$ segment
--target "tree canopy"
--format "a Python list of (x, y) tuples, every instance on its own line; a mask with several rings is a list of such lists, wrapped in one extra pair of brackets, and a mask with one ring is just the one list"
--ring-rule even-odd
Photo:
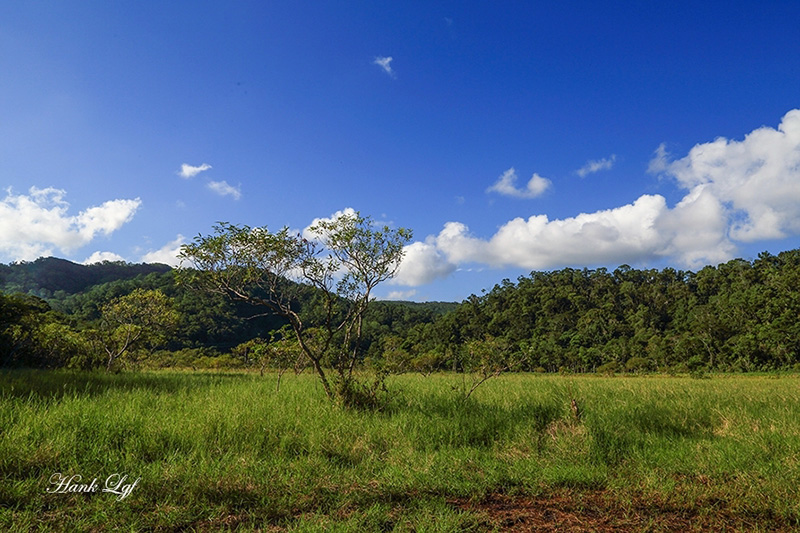
[[(188, 266), (179, 271), (179, 279), (185, 284), (240, 301), (263, 307), (285, 318), (289, 323), (301, 349), (313, 366), (327, 395), (347, 403), (357, 402), (365, 387), (354, 375), (361, 356), (364, 318), (374, 287), (394, 276), (403, 255), (403, 246), (412, 238), (409, 230), (376, 227), (372, 220), (357, 213), (344, 213), (334, 219), (315, 222), (305, 237), (286, 228), (273, 233), (266, 227), (253, 228), (225, 223), (215, 225), (213, 234), (195, 238), (194, 242), (183, 246), (180, 257)], [(312, 307), (319, 327), (309, 328), (298, 305), (297, 291), (306, 286), (315, 289)], [(325, 368), (333, 369), (333, 380)]]

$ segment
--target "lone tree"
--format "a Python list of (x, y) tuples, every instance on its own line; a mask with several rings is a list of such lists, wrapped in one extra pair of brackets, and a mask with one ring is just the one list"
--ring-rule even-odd
[(126, 354), (130, 352), (133, 347), (143, 343), (148, 343), (152, 346), (165, 340), (167, 334), (176, 327), (180, 316), (172, 307), (170, 299), (159, 290), (136, 289), (129, 294), (116, 298), (102, 307), (101, 311), (102, 317), (99, 339), (107, 355), (107, 370), (110, 371), (115, 363)]
[[(330, 219), (316, 221), (302, 236), (286, 228), (274, 233), (263, 227), (239, 226), (222, 222), (214, 226), (214, 233), (206, 236), (200, 235), (182, 247), (179, 280), (191, 286), (225, 295), (231, 299), (261, 306), (287, 319), (301, 349), (311, 363), (328, 397), (349, 406), (373, 402), (383, 382), (379, 377), (371, 384), (361, 381), (356, 374), (356, 366), (361, 357), (361, 347), (363, 318), (376, 286), (394, 276), (402, 258), (404, 246), (411, 238), (410, 230), (376, 226), (372, 219), (349, 210)], [(307, 285), (315, 288), (313, 313), (316, 327), (310, 328), (305, 324), (298, 306), (298, 293)]]

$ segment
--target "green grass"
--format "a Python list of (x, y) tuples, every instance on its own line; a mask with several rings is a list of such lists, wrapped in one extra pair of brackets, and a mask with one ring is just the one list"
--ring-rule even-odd
[[(486, 383), (464, 402), (453, 389), (462, 384), (460, 375), (402, 376), (391, 379), (392, 399), (383, 412), (343, 410), (329, 403), (312, 375), (284, 376), (278, 392), (274, 375), (160, 372), (116, 375), (14, 370), (0, 376), (0, 530), (35, 531), (216, 531), (220, 530), (365, 531), (482, 531), (503, 526), (485, 504), (500, 497), (506, 502), (571, 500), (581, 509), (596, 505), (642, 530), (669, 529), (669, 522), (687, 517), (712, 529), (787, 529), (800, 526), (800, 380), (792, 376), (715, 376), (708, 381), (676, 377), (607, 377), (508, 375)], [(85, 481), (118, 473), (141, 479), (129, 497), (119, 502), (110, 494), (47, 494), (49, 477), (55, 473), (80, 474)], [(582, 413), (576, 420), (569, 403), (574, 397)]]

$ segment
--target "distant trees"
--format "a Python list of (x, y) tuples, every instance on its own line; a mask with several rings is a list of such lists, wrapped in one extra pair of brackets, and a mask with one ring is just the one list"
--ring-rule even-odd
[[(673, 269), (571, 269), (531, 273), (514, 281), (505, 280), (480, 295), (459, 303), (370, 302), (376, 286), (393, 275), (410, 232), (377, 227), (369, 219), (353, 215), (317, 224), (313, 237), (224, 224), (185, 248), (188, 268), (178, 271), (111, 263), (94, 270), (52, 259), (0, 267), (5, 292), (0, 292), (0, 366), (112, 368), (160, 346), (161, 351), (147, 362), (156, 366), (221, 367), (246, 364), (286, 371), (298, 360), (314, 368), (327, 394), (346, 403), (373, 396), (383, 384), (355, 371), (363, 363), (376, 373), (412, 371), (426, 374), (443, 370), (464, 373), (467, 393), (473, 382), (504, 368), (551, 372), (748, 371), (800, 368), (800, 250), (763, 254), (751, 261), (738, 259), (692, 272)], [(177, 314), (168, 331), (146, 322), (160, 313), (150, 312), (122, 319), (123, 303), (148, 309), (144, 295), (150, 290), (162, 295), (155, 298)], [(82, 275), (80, 282), (59, 280), (70, 271)], [(29, 294), (9, 294), (14, 286), (27, 287)], [(73, 293), (74, 287), (107, 280)]]
[(49, 299), (58, 292), (72, 294), (84, 291), (93, 286), (122, 279), (130, 279), (140, 275), (169, 272), (170, 267), (162, 264), (132, 264), (106, 261), (89, 265), (78, 264), (62, 259), (51, 257), (42, 258), (29, 262), (19, 262), (9, 265), (0, 265), (0, 290), (9, 293), (26, 293)]
[(69, 323), (67, 317), (51, 309), (47, 302), (37, 297), (28, 295), (7, 295), (0, 292), (0, 366), (56, 367), (67, 366), (87, 367), (86, 362), (91, 358), (92, 348), (86, 337)]
[(611, 272), (605, 269), (566, 269), (550, 272), (534, 272), (518, 279), (516, 284), (505, 280), (480, 297), (474, 296), (463, 303), (451, 314), (436, 321), (436, 329), (448, 323), (446, 337), (439, 337), (438, 344), (442, 350), (454, 342), (461, 346), (490, 337), (505, 339), (514, 350), (523, 356), (523, 368), (529, 370), (540, 368), (553, 372), (563, 368), (577, 372), (616, 369), (638, 372), (661, 369), (693, 370), (698, 368), (739, 371), (765, 370), (792, 367), (800, 361), (800, 249), (773, 255), (764, 252), (756, 261), (733, 260), (715, 267), (709, 266), (695, 273), (666, 268), (662, 270), (638, 270), (624, 265)]
[[(403, 254), (403, 247), (411, 238), (410, 230), (376, 226), (371, 219), (356, 213), (345, 213), (333, 219), (319, 221), (310, 228), (312, 238), (308, 239), (285, 228), (273, 233), (265, 227), (254, 228), (221, 223), (214, 227), (214, 234), (197, 237), (194, 242), (183, 246), (180, 258), (189, 265), (178, 272), (183, 283), (261, 307), (286, 318), (301, 349), (312, 365), (327, 395), (348, 406), (373, 401), (382, 383), (367, 383), (357, 378), (355, 370), (363, 351), (364, 317), (376, 286), (394, 276)], [(305, 312), (298, 307), (297, 293), (305, 287), (314, 288), (310, 306)], [(319, 328), (309, 328), (304, 319), (309, 315)]]
[(45, 315), (50, 311), (50, 307), (42, 300), (34, 297), (19, 295), (7, 295), (0, 293), (0, 354), (3, 366), (16, 366), (20, 365), (41, 366), (49, 366), (50, 361), (45, 358), (39, 345), (38, 331), (44, 321)]

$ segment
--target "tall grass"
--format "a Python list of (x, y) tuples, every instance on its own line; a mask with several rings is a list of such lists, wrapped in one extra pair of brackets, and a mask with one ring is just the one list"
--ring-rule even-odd
[[(716, 377), (710, 380), (658, 377), (618, 378), (509, 375), (486, 383), (466, 401), (456, 393), (460, 375), (398, 376), (389, 383), (394, 396), (383, 412), (343, 410), (330, 403), (312, 375), (284, 377), (279, 391), (272, 375), (161, 372), (119, 375), (21, 371), (0, 375), (0, 529), (45, 531), (108, 530), (271, 530), (456, 531), (488, 528), (485, 518), (452, 503), (456, 501), (479, 501), (492, 495), (544, 495), (557, 491), (602, 491), (622, 504), (651, 500), (652, 505), (710, 515), (719, 513), (765, 524), (800, 525), (800, 382), (794, 377)], [(141, 479), (129, 496), (120, 502), (109, 494), (48, 494), (49, 478), (56, 472), (103, 480), (114, 472)], [(573, 398), (581, 410), (577, 418), (569, 407)]]

